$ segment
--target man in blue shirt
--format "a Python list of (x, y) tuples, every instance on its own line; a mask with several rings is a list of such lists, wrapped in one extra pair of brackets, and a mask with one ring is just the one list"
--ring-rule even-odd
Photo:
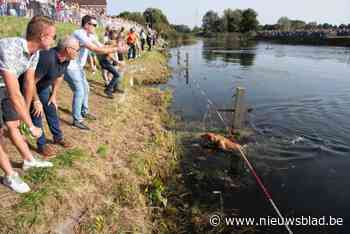
[[(42, 120), (43, 113), (45, 114), (49, 128), (53, 136), (53, 142), (66, 148), (71, 147), (70, 143), (64, 140), (57, 111), (58, 106), (57, 103), (57, 93), (70, 61), (77, 57), (79, 49), (79, 42), (74, 37), (70, 36), (62, 39), (55, 48), (51, 48), (50, 50), (40, 51), (40, 58), (35, 72), (36, 82), (36, 90), (31, 107), (31, 115), (34, 125), (42, 129), (43, 131)], [(49, 157), (55, 155), (56, 153), (53, 147), (47, 144), (44, 131), (37, 141), (38, 152), (42, 154), (45, 157)]]

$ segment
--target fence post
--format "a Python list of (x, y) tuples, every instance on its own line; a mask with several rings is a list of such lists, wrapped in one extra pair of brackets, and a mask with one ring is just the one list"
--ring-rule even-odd
[(186, 79), (186, 84), (189, 84), (189, 53), (186, 53), (186, 75), (185, 73)]
[(233, 129), (239, 129), (243, 128), (244, 121), (246, 108), (245, 109), (244, 98), (245, 92), (245, 88), (241, 87), (237, 87), (236, 90), (236, 92), (234, 104), (234, 110), (235, 110), (233, 114)]
[(189, 67), (189, 53), (186, 53), (186, 69), (190, 68)]

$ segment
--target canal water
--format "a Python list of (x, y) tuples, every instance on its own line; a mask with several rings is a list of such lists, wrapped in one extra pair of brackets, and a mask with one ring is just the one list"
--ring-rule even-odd
[[(217, 109), (232, 109), (235, 88), (242, 85), (246, 90), (246, 101), (253, 110), (248, 117), (248, 126), (255, 130), (254, 141), (247, 145), (248, 156), (254, 163), (265, 184), (284, 215), (290, 217), (310, 216), (319, 218), (325, 216), (327, 220), (330, 216), (343, 219), (343, 226), (314, 227), (292, 226), (296, 233), (350, 233), (350, 80), (350, 49), (342, 47), (328, 47), (283, 45), (260, 42), (241, 44), (237, 41), (206, 39), (191, 45), (171, 49), (170, 65), (174, 70), (172, 79), (166, 85), (175, 91), (171, 110), (187, 124), (182, 127), (188, 131), (210, 128), (225, 128), (217, 117), (214, 110), (208, 103), (209, 98)], [(238, 209), (240, 217), (277, 217), (263, 194), (255, 183), (251, 183), (247, 186), (234, 192), (221, 191), (225, 210)], [(188, 80), (183, 69), (185, 57), (185, 53), (189, 53), (190, 65)], [(265, 227), (263, 233), (286, 233), (283, 228)], [(230, 124), (230, 114), (224, 114), (226, 123)], [(177, 57), (179, 50), (181, 55), (180, 62)], [(223, 166), (218, 163), (217, 167)]]

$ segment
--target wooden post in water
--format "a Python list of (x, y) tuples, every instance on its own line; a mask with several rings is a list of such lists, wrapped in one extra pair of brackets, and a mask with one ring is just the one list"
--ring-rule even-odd
[(186, 63), (186, 69), (190, 68), (189, 67), (189, 54), (187, 51), (186, 56), (186, 61), (185, 59)]
[(189, 84), (189, 53), (186, 53), (186, 76), (185, 74), (186, 78), (186, 84)]
[(177, 64), (180, 65), (181, 63), (181, 57), (180, 50), (178, 50), (177, 53)]
[(244, 121), (245, 115), (245, 106), (244, 102), (245, 88), (241, 87), (237, 87), (236, 90), (235, 100), (234, 103), (234, 110), (235, 110), (233, 114), (233, 129), (239, 129), (243, 128)]

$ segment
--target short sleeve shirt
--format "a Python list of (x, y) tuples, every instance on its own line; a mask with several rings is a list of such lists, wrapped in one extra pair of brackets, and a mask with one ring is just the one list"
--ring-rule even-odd
[(51, 86), (54, 81), (65, 73), (69, 64), (69, 61), (60, 62), (59, 58), (57, 52), (58, 54), (57, 48), (51, 48), (50, 50), (42, 51), (40, 52), (40, 56), (38, 64), (35, 72), (36, 76), (39, 80), (37, 83), (37, 91), (40, 92), (45, 89)]
[(86, 64), (89, 52), (89, 51), (85, 46), (85, 45), (90, 43), (94, 44), (99, 47), (102, 46), (100, 42), (98, 41), (97, 37), (93, 34), (89, 34), (83, 29), (79, 29), (74, 32), (73, 35), (79, 42), (80, 43), (80, 47), (79, 56), (69, 64), (69, 69), (83, 68), (85, 65)]
[(18, 79), (20, 75), (27, 71), (29, 69), (34, 69), (35, 71), (39, 58), (39, 51), (31, 55), (28, 50), (27, 41), (23, 38), (16, 37), (12, 38), (5, 38), (0, 40), (0, 88), (5, 86), (3, 78), (1, 75), (1, 71), (8, 71), (15, 75), (16, 78)]

